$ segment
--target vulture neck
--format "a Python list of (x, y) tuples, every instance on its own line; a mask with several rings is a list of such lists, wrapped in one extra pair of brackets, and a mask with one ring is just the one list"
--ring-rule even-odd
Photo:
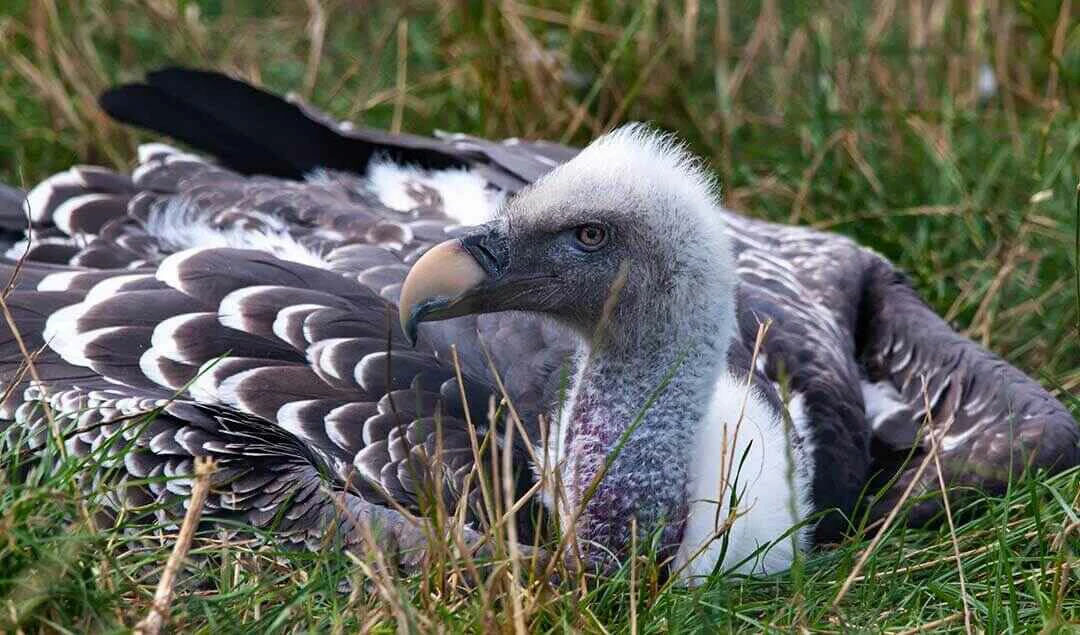
[[(595, 345), (582, 344), (575, 386), (563, 420), (563, 482), (572, 510), (581, 509), (576, 525), (582, 544), (598, 543), (608, 549), (624, 550), (629, 546), (631, 519), (636, 518), (640, 537), (662, 526), (660, 546), (669, 556), (680, 543), (688, 507), (687, 495), (694, 445), (719, 374), (726, 371), (728, 346), (736, 333), (735, 306), (736, 281), (730, 255), (719, 249), (706, 258), (701, 270), (681, 277), (680, 285), (669, 294), (652, 294), (638, 307), (631, 306), (613, 316), (609, 333)], [(596, 486), (592, 485), (607, 463), (606, 473)]]

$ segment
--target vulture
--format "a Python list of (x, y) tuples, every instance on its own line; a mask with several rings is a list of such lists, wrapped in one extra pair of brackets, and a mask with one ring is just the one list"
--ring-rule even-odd
[(672, 137), (639, 124), (619, 128), (580, 150), (542, 141), (490, 141), (456, 133), (422, 137), (359, 128), (217, 73), (170, 68), (103, 94), (100, 104), (112, 117), (185, 143), (201, 155), (156, 142), (142, 146), (130, 175), (92, 166), (75, 166), (22, 193), (8, 187), (0, 201), (4, 228), (29, 217), (30, 230), (5, 255), (7, 321), (0, 344), (0, 440), (5, 456), (31, 467), (49, 453), (80, 458), (84, 485), (114, 517), (176, 524), (191, 493), (196, 457), (216, 458), (205, 517), (261, 530), (281, 543), (317, 548), (332, 534), (351, 549), (363, 527), (388, 547), (422, 546), (413, 520), (445, 502), (477, 537), (506, 514), (523, 545), (558, 531), (574, 533), (582, 557), (619, 560), (636, 538), (652, 540), (669, 573), (694, 584), (715, 571), (763, 573), (785, 570), (798, 552), (838, 541), (859, 523), (883, 517), (910, 492), (913, 502), (902, 518), (913, 526), (932, 523), (941, 511), (939, 475), (956, 496), (1000, 492), (1024, 470), (1060, 471), (1080, 463), (1078, 426), (1060, 402), (1019, 370), (955, 332), (924, 303), (890, 261), (840, 235), (756, 220), (723, 208), (708, 170)]

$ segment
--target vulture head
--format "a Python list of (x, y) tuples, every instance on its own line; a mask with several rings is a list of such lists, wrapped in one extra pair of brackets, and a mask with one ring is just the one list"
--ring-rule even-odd
[(458, 239), (437, 245), (415, 264), (401, 295), (401, 320), (406, 333), (414, 337), (417, 323), (468, 314), (515, 310), (548, 314), (590, 340), (601, 331), (614, 347), (640, 344), (662, 322), (680, 332), (698, 329), (699, 324), (686, 323), (702, 304), (712, 304), (717, 293), (730, 292), (736, 281), (719, 214), (713, 179), (673, 139), (633, 124), (598, 139), (577, 156), (511, 200), (502, 210), (499, 218)]
[(600, 138), (572, 159), (506, 203), (496, 220), (431, 249), (414, 264), (403, 286), (400, 304), (402, 329), (415, 339), (417, 323), (475, 313), (523, 311), (548, 315), (581, 336), (575, 381), (549, 445), (571, 510), (562, 510), (564, 525), (571, 522), (581, 543), (596, 545), (599, 553), (625, 554), (634, 520), (642, 533), (659, 531), (661, 548), (678, 548), (688, 505), (691, 453), (734, 332), (736, 275), (713, 181), (694, 158), (670, 138), (634, 124)]

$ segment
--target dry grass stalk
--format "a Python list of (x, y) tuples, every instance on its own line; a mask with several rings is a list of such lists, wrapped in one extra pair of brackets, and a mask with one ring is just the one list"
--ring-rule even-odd
[(683, 54), (684, 60), (688, 63), (694, 63), (697, 50), (697, 32), (700, 9), (700, 0), (685, 0), (683, 10), (684, 14), (683, 35)]
[(514, 10), (523, 17), (551, 24), (572, 27), (609, 38), (617, 38), (622, 34), (622, 30), (591, 18), (584, 14), (576, 15), (572, 18), (561, 12), (547, 8), (532, 6), (518, 2), (514, 2)]
[[(955, 560), (955, 553), (944, 557), (933, 559), (913, 565), (893, 569), (877, 573), (876, 576), (903, 576), (933, 568), (939, 566), (947, 560)], [(959, 556), (963, 559), (970, 560), (975, 557), (985, 554), (1001, 547), (997, 544), (987, 544), (961, 552)], [(930, 548), (922, 549), (907, 555), (906, 559), (934, 550), (935, 546)], [(1030, 539), (1037, 535), (1037, 531), (1029, 531), (1019, 536), (1019, 538)], [(859, 575), (854, 578), (854, 582), (866, 581), (870, 576)]]
[(1003, 11), (995, 0), (988, 13), (993, 36), (994, 69), (997, 83), (1001, 88), (1002, 99), (1010, 132), (1010, 139), (1016, 152), (1022, 152), (1022, 145), (1019, 121), (1015, 100), (1015, 85), (1011, 80), (1009, 73), (1010, 67), (1008, 61), (1013, 48), (1012, 38), (1014, 17), (1012, 13)]
[[(963, 605), (963, 614), (965, 633), (969, 635), (973, 634), (971, 615), (965, 577), (955, 525), (953, 518), (949, 497), (943, 474), (943, 466), (940, 459), (940, 441), (935, 434), (931, 433), (927, 435), (931, 443), (931, 454), (934, 458), (936, 475), (942, 497), (944, 509), (956, 564), (961, 598)], [(931, 410), (930, 399), (925, 377), (922, 377), (922, 391), (925, 409), (928, 414)]]
[(920, 625), (910, 629), (895, 632), (894, 635), (916, 635), (920, 633), (924, 633), (933, 632), (940, 627), (945, 626), (959, 620), (963, 617), (962, 613), (958, 613)]
[[(901, 495), (881, 525), (871, 542), (863, 551), (855, 566), (845, 580), (840, 590), (831, 603), (832, 610), (836, 610), (869, 559), (885, 536), (914, 490), (921, 482), (923, 474), (934, 457), (932, 451), (924, 458)], [(940, 432), (934, 430), (932, 415), (928, 408), (926, 415), (924, 427), (927, 435), (938, 434), (943, 437), (947, 434), (954, 420), (950, 419)]]
[[(753, 388), (753, 381), (759, 357), (768, 331), (772, 324), (770, 320), (759, 324), (752, 353), (744, 391), (733, 429), (729, 427), (728, 420), (723, 422), (723, 439), (720, 450), (720, 479), (717, 485), (717, 503), (714, 518), (714, 528), (710, 538), (690, 554), (683, 566), (671, 572), (666, 588), (670, 587), (680, 579), (682, 574), (696, 558), (706, 551), (712, 542), (720, 539), (730, 531), (736, 521), (748, 512), (748, 508), (741, 508), (737, 505), (729, 508), (726, 515), (721, 519), (723, 501), (737, 491), (737, 474), (732, 473), (742, 457), (737, 455), (739, 434), (745, 419), (746, 408)], [(742, 501), (736, 497), (736, 502)]]
[(1028, 224), (1024, 222), (1018, 232), (1018, 239), (1007, 238), (1008, 245), (1000, 262), (999, 268), (987, 289), (983, 292), (983, 296), (971, 321), (971, 326), (965, 331), (965, 335), (973, 338), (979, 335), (983, 346), (990, 346), (990, 338), (994, 331), (994, 310), (1000, 302), (1000, 294), (1003, 288), (1014, 272), (1021, 258), (1027, 250), (1024, 241), (1029, 230)]
[(367, 523), (357, 523), (363, 541), (366, 547), (365, 553), (371, 558), (371, 562), (362, 560), (350, 551), (348, 555), (359, 568), (365, 577), (372, 582), (379, 596), (402, 630), (407, 630), (405, 625), (413, 625), (413, 620), (409, 619), (413, 611), (409, 611), (401, 601), (395, 583), (395, 568), (391, 567), (381, 546)]
[(1055, 26), (1051, 47), (1051, 51), (1056, 63), (1050, 65), (1045, 96), (1049, 100), (1057, 99), (1059, 74), (1060, 74), (1059, 64), (1063, 57), (1066, 37), (1069, 27), (1070, 20), (1076, 17), (1072, 15), (1071, 6), (1071, 0), (1062, 0)]
[(400, 133), (403, 119), (407, 87), (408, 35), (408, 21), (405, 17), (398, 20), (397, 33), (397, 61), (394, 106), (391, 127), (392, 133)]
[[(7, 303), (7, 292), (0, 294), (0, 309), (7, 327), (15, 340), (23, 360), (23, 368), (18, 372), (20, 381), (24, 373), (28, 372), (37, 386), (45, 387), (35, 365), (35, 361), (40, 351), (30, 352), (24, 340)], [(47, 400), (42, 400), (41, 406), (48, 425), (51, 437), (56, 446), (56, 451), (61, 458), (66, 458), (67, 451), (59, 424), (50, 407)], [(25, 252), (16, 266), (12, 281), (8, 281), (10, 286), (14, 284), (14, 276), (18, 274), (22, 262), (26, 256)], [(6, 390), (3, 396), (4, 402), (10, 395)]]
[[(638, 18), (631, 22), (624, 31), (619, 41), (614, 46), (606, 62), (585, 99), (579, 105), (575, 111), (573, 116), (562, 137), (562, 141), (565, 143), (572, 139), (582, 124), (588, 117), (589, 109), (593, 104), (596, 98), (610, 81), (616, 66), (631, 42), (632, 37), (639, 27), (642, 14), (638, 14)], [(601, 131), (594, 127), (593, 133), (598, 135)]]
[(190, 549), (193, 538), (198, 526), (211, 485), (210, 477), (216, 470), (216, 462), (210, 457), (197, 457), (194, 464), (194, 483), (188, 508), (173, 548), (164, 568), (153, 598), (150, 609), (146, 617), (137, 624), (134, 631), (137, 635), (157, 635), (161, 630), (169, 614), (177, 576)]
[[(721, 467), (720, 471), (722, 480), (718, 485), (720, 490), (719, 496), (723, 497), (727, 491), (734, 491), (735, 483), (733, 479), (735, 466), (740, 457), (736, 456), (739, 435), (746, 411), (753, 385), (753, 381), (758, 360), (765, 338), (772, 324), (771, 320), (759, 325), (754, 344), (746, 380), (746, 385), (733, 430), (729, 436), (728, 422), (724, 421), (723, 440), (721, 451)], [(734, 514), (737, 510), (731, 509), (728, 514)], [(718, 505), (717, 515), (720, 509)]]
[(744, 82), (754, 69), (759, 53), (773, 33), (780, 29), (779, 19), (774, 0), (765, 0), (761, 11), (755, 23), (754, 29), (739, 58), (739, 62), (732, 73), (727, 85), (727, 99), (735, 101)]
[(638, 533), (636, 517), (631, 517), (630, 581), (629, 603), (630, 607), (630, 627), (631, 635), (637, 635), (638, 630), (637, 619), (637, 574), (638, 556), (637, 533)]
[(520, 583), (521, 577), (521, 554), (517, 531), (515, 511), (515, 492), (512, 460), (515, 425), (506, 425), (502, 469), (503, 489), (507, 508), (505, 525), (507, 536), (507, 547), (511, 570), (511, 576), (507, 583), (510, 587), (511, 613), (515, 632), (519, 635), (526, 633), (526, 629), (522, 598), (523, 590)]
[(842, 129), (833, 133), (825, 142), (817, 152), (808, 166), (802, 174), (801, 184), (792, 206), (788, 221), (792, 225), (800, 222), (808, 199), (815, 176), (830, 151), (851, 133), (847, 130)]
[(933, 217), (958, 216), (968, 213), (972, 210), (966, 205), (929, 205), (898, 209), (890, 209), (878, 212), (863, 212), (816, 221), (809, 225), (816, 229), (829, 229), (848, 224), (862, 221), (879, 220), (901, 217)]
[(662, 40), (652, 53), (633, 84), (613, 111), (607, 121), (603, 126), (603, 130), (612, 130), (624, 121), (627, 110), (631, 107), (642, 89), (649, 80), (653, 78), (653, 73), (666, 56), (671, 47), (672, 37), (668, 36)]
[(555, 69), (551, 68), (543, 48), (529, 31), (517, 9), (517, 4), (509, 0), (504, 0), (500, 5), (500, 14), (508, 27), (514, 41), (518, 48), (517, 55), (535, 103), (544, 110), (544, 116), (558, 119), (557, 105), (551, 97), (550, 85), (558, 85), (560, 79)]
[[(1065, 522), (1061, 530), (1054, 538), (1050, 548), (1060, 553), (1060, 560), (1055, 570), (1053, 582), (1054, 597), (1056, 598), (1055, 615), (1059, 622), (1065, 622), (1060, 611), (1065, 604), (1066, 589), (1069, 585), (1070, 571), (1074, 563), (1075, 556), (1067, 544), (1068, 538), (1075, 533), (1080, 533), (1080, 521)], [(1078, 491), (1071, 504), (1072, 510), (1080, 510), (1080, 491)]]
[(303, 89), (305, 97), (310, 98), (315, 87), (323, 54), (327, 22), (326, 12), (320, 0), (306, 0), (310, 15), (307, 27), (310, 42)]

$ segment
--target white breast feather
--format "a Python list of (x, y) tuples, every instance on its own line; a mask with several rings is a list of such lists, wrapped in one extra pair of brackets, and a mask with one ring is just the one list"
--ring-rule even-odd
[[(809, 515), (812, 508), (809, 495), (812, 466), (797, 448), (789, 451), (790, 441), (785, 433), (781, 415), (753, 390), (748, 393), (746, 382), (724, 371), (719, 379), (694, 447), (688, 491), (691, 508), (683, 539), (674, 564), (674, 570), (682, 570), (681, 578), (690, 584), (698, 584), (711, 572), (723, 552), (723, 569), (749, 574), (767, 574), (785, 570), (791, 566), (796, 549), (803, 550), (810, 544), (810, 527), (800, 528), (794, 538), (778, 539)], [(723, 541), (715, 534), (728, 521), (732, 484), (725, 485), (728, 475), (727, 467), (735, 462), (729, 474), (739, 498), (736, 509), (739, 515), (729, 529), (727, 550), (723, 551)], [(790, 409), (793, 418), (804, 416), (800, 404), (794, 404)], [(743, 562), (761, 547), (776, 542), (759, 554)], [(741, 422), (737, 419), (745, 400), (746, 406)], [(791, 466), (788, 457), (794, 457), (795, 465)], [(794, 422), (797, 431), (803, 422)]]

